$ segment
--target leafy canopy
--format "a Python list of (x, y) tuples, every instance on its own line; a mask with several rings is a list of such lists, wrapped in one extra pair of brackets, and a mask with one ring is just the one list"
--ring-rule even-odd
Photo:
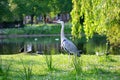
[[(72, 0), (73, 4), (73, 8), (71, 12), (72, 20), (72, 26), (73, 24), (72, 31), (72, 35), (76, 37), (81, 37), (81, 33), (83, 29), (85, 33), (87, 39), (91, 38), (95, 33), (97, 33), (101, 35), (106, 35), (108, 40), (113, 44), (120, 44), (120, 31), (119, 33), (120, 29), (120, 0)], [(79, 22), (84, 19), (84, 21), (82, 21), (82, 23)]]

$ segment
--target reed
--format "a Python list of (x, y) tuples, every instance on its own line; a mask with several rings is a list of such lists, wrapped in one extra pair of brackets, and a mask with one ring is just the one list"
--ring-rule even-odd
[(76, 56), (74, 56), (72, 60), (73, 62), (74, 69), (76, 73), (76, 74), (80, 74), (82, 71), (82, 60)]
[(20, 76), (22, 80), (33, 80), (31, 79), (33, 75), (32, 72), (32, 66), (31, 65), (27, 66), (25, 66), (25, 63), (24, 65), (23, 60), (21, 60), (23, 67), (23, 71), (22, 71), (18, 74), (22, 75)]
[(54, 69), (53, 64), (53, 60), (52, 55), (55, 54), (55, 50), (54, 49), (50, 49), (52, 50), (46, 53), (49, 55), (45, 55), (45, 60), (48, 70), (52, 71)]

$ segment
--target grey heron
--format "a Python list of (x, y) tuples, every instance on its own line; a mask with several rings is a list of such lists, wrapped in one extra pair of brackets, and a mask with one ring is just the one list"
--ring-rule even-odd
[(64, 34), (64, 22), (60, 20), (56, 20), (58, 21), (52, 21), (55, 23), (60, 23), (62, 27), (61, 30), (61, 37), (60, 35), (61, 39), (61, 48), (62, 48), (67, 52), (70, 54), (74, 54), (76, 56), (80, 57), (80, 52), (77, 48), (74, 43), (66, 38)]

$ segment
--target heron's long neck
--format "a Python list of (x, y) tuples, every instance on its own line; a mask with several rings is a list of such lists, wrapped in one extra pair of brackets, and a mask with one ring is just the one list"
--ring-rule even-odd
[(65, 36), (64, 35), (64, 24), (64, 23), (60, 25), (62, 25), (61, 32), (61, 38), (62, 40)]

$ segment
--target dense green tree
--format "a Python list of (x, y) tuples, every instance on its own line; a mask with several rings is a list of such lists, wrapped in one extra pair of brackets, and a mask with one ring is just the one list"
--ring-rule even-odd
[(49, 0), (49, 6), (50, 10), (53, 14), (64, 13), (70, 13), (70, 12), (72, 9), (72, 0)]
[(10, 8), (9, 5), (9, 4), (8, 0), (0, 0), (0, 22), (6, 21), (10, 21), (12, 18), (12, 13), (9, 8)]
[(33, 20), (35, 16), (43, 15), (51, 11), (49, 10), (48, 6), (48, 2), (50, 1), (47, 1), (43, 0), (45, 1), (41, 0), (1, 0), (0, 3), (0, 22), (7, 21), (7, 22), (14, 21), (23, 21), (24, 16), (29, 15), (31, 15), (31, 23), (33, 23)]
[(50, 13), (50, 16), (52, 12), (53, 14), (64, 13), (69, 13), (71, 11), (72, 7), (72, 1), (70, 0), (48, 0), (50, 1), (42, 0), (1, 0), (0, 3), (0, 20), (2, 21), (6, 20), (7, 22), (6, 18), (10, 19), (9, 18), (13, 21), (15, 20), (19, 21), (17, 20), (23, 20), (23, 17), (27, 15), (31, 15), (32, 19), (32, 23), (33, 21), (33, 17), (36, 16), (37, 16), (41, 15), (45, 17), (47, 16), (45, 15)]
[[(106, 35), (108, 40), (109, 40), (111, 44), (120, 44), (120, 32), (119, 34), (120, 28), (120, 0), (72, 0), (73, 4), (73, 8), (71, 13), (72, 19), (72, 26), (73, 24), (72, 31), (72, 35), (76, 37), (81, 37), (81, 33), (83, 28), (86, 35), (87, 40), (88, 39), (92, 37), (95, 33), (97, 33), (101, 35)], [(84, 20), (83, 23), (80, 23), (82, 19), (81, 18), (85, 19)]]

